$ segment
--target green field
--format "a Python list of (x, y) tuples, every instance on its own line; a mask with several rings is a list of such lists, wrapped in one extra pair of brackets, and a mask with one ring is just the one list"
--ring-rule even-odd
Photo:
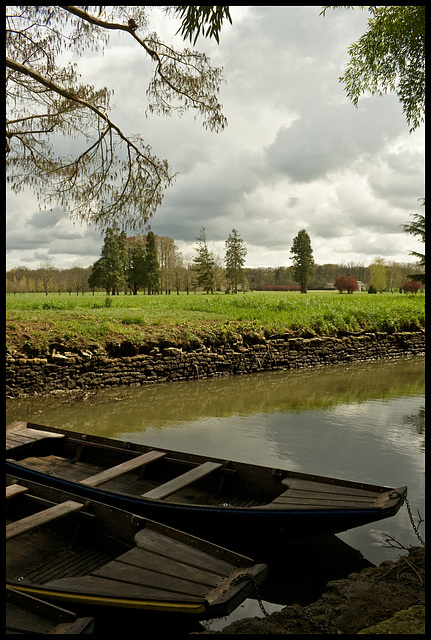
[(107, 297), (101, 293), (80, 295), (58, 294), (8, 294), (6, 298), (7, 346), (11, 349), (25, 346), (39, 350), (53, 340), (61, 338), (73, 347), (93, 341), (103, 346), (108, 342), (131, 341), (137, 344), (160, 341), (173, 344), (188, 343), (195, 346), (203, 342), (214, 344), (231, 340), (237, 333), (259, 337), (289, 332), (334, 335), (339, 331), (412, 331), (425, 327), (425, 294), (416, 295), (395, 293), (369, 294), (360, 291), (350, 295), (331, 291), (310, 291), (305, 295), (295, 292), (256, 292), (233, 295), (219, 294), (210, 295), (202, 294), (115, 296)]

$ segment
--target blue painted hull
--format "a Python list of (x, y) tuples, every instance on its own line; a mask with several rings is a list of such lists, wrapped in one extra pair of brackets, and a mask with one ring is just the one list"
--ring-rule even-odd
[(397, 489), (226, 460), (141, 445), (113, 439), (29, 423), (19, 422), (6, 427), (6, 467), (10, 473), (133, 513), (242, 552), (340, 532), (393, 516), (402, 505), (406, 487)]
[(393, 510), (370, 509), (286, 510), (227, 508), (174, 504), (166, 502), (149, 500), (112, 492), (102, 488), (95, 488), (72, 482), (24, 467), (11, 461), (6, 461), (6, 472), (66, 491), (85, 498), (105, 503), (181, 530), (191, 534), (234, 549), (259, 548), (296, 541), (311, 537), (337, 533), (395, 515), (401, 503), (394, 506)]

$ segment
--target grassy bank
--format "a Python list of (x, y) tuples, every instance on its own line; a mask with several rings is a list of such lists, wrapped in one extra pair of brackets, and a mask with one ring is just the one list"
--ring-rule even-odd
[(106, 342), (128, 340), (137, 343), (153, 342), (188, 343), (195, 346), (203, 340), (210, 342), (228, 341), (238, 333), (256, 337), (289, 332), (333, 335), (340, 331), (410, 331), (425, 327), (425, 295), (385, 294), (370, 295), (364, 292), (357, 292), (351, 295), (334, 292), (310, 292), (306, 296), (296, 292), (257, 292), (233, 295), (220, 294), (210, 295), (205, 294), (149, 296), (144, 295), (107, 297), (101, 293), (80, 295), (58, 294), (19, 294), (6, 296), (7, 345), (10, 349), (33, 348), (43, 350), (44, 346), (60, 337), (72, 346), (82, 346), (89, 342), (98, 342), (103, 346)]

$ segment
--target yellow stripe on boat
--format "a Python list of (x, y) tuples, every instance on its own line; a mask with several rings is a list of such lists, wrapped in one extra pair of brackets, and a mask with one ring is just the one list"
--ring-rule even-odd
[(27, 593), (32, 595), (81, 604), (85, 604), (136, 609), (182, 613), (203, 613), (207, 607), (202, 603), (198, 604), (150, 601), (135, 599), (108, 597), (110, 596), (97, 596), (76, 594), (44, 589), (30, 586), (25, 586), (10, 584), (13, 589)]

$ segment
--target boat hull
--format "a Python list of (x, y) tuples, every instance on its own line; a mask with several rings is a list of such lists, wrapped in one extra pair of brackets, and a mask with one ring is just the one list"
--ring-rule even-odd
[[(6, 585), (27, 595), (94, 615), (117, 610), (203, 619), (227, 615), (249, 596), (254, 594), (256, 586), (266, 578), (266, 565), (256, 563), (247, 557), (178, 530), (122, 510), (13, 475), (6, 474), (7, 493), (6, 560)], [(59, 506), (64, 512), (59, 516)]]
[(79, 634), (94, 635), (94, 621), (93, 617), (80, 618), (73, 612), (57, 607), (18, 590), (6, 587), (6, 634)]
[[(118, 508), (127, 510), (237, 550), (256, 553), (267, 546), (299, 541), (306, 538), (338, 533), (396, 515), (402, 503), (407, 487), (395, 489), (333, 479), (233, 462), (198, 456), (160, 450), (164, 455), (178, 458), (177, 462), (204, 466), (209, 463), (230, 475), (226, 482), (231, 482), (232, 476), (237, 473), (237, 488), (245, 493), (249, 485), (253, 485), (252, 493), (264, 490), (267, 500), (250, 507), (238, 507), (221, 498), (215, 505), (187, 502), (181, 499), (148, 499), (140, 494), (135, 495), (129, 490), (113, 490), (108, 482), (94, 487), (90, 482), (60, 476), (54, 465), (41, 468), (26, 462), (26, 455), (37, 455), (38, 449), (43, 455), (57, 447), (58, 455), (72, 455), (68, 447), (68, 441), (73, 441), (76, 447), (83, 447), (101, 457), (122, 463), (124, 457), (148, 455), (149, 447), (52, 428), (28, 424), (57, 436), (64, 435), (65, 443), (55, 440), (45, 445), (38, 443), (28, 450), (8, 452), (16, 457), (6, 459), (6, 469), (17, 475), (50, 485), (86, 498), (100, 501)], [(161, 463), (152, 461), (150, 467)]]

